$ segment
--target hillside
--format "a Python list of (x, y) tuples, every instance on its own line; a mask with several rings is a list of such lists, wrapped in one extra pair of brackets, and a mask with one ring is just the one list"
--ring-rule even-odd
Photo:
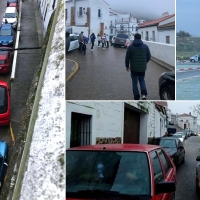
[(181, 38), (177, 37), (176, 40), (176, 55), (179, 56), (182, 54), (184, 57), (184, 59), (188, 59), (192, 56), (197, 55), (195, 54), (200, 53), (200, 37), (187, 37)]

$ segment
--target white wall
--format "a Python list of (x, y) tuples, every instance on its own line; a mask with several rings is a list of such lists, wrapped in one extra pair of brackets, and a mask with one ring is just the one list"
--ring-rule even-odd
[(142, 41), (146, 44), (147, 44), (150, 50), (152, 56), (170, 65), (175, 67), (175, 45), (159, 43), (155, 42), (147, 41)]
[(163, 30), (165, 31), (161, 30), (158, 30), (158, 38), (159, 36), (158, 41), (162, 43), (166, 43), (166, 36), (169, 36), (170, 40), (170, 44), (173, 44), (174, 46), (175, 42), (175, 30)]
[(153, 40), (153, 30), (155, 33), (155, 40), (153, 41), (158, 42), (159, 42), (158, 37), (158, 35), (157, 26), (152, 26), (150, 27), (139, 28), (138, 30), (138, 33), (140, 33), (142, 37), (142, 31), (143, 33), (143, 38), (141, 39), (145, 40), (146, 35), (146, 31), (148, 31), (148, 37), (150, 41), (151, 37)]
[(69, 148), (70, 146), (71, 121), (71, 113), (74, 112), (90, 115), (92, 115), (91, 140), (91, 144), (96, 144), (96, 137), (122, 137), (123, 135), (123, 125), (122, 127), (123, 112), (122, 112), (124, 104), (121, 102), (103, 102), (105, 103), (99, 102), (71, 102), (67, 101), (66, 104), (66, 147)]

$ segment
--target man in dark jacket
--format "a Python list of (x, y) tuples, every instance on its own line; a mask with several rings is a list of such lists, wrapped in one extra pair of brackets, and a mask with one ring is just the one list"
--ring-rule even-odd
[(94, 33), (93, 31), (90, 37), (92, 45), (91, 47), (91, 51), (93, 51), (94, 44), (96, 37)]
[(134, 36), (134, 40), (132, 44), (128, 47), (126, 54), (125, 62), (126, 68), (127, 71), (131, 70), (131, 74), (133, 90), (134, 98), (135, 100), (139, 100), (140, 99), (140, 95), (137, 84), (139, 80), (141, 90), (142, 100), (146, 100), (147, 92), (146, 86), (144, 78), (145, 78), (145, 73), (147, 66), (148, 61), (152, 58), (151, 57), (150, 51), (147, 45), (143, 43), (141, 39), (141, 35), (138, 33), (137, 32)]
[(81, 31), (81, 33), (79, 35), (78, 39), (79, 45), (79, 49), (78, 47), (79, 52), (83, 53), (82, 52), (82, 45), (84, 41), (83, 31)]

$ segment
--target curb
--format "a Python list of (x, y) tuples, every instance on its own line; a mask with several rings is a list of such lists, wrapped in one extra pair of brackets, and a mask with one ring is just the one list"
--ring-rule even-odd
[(200, 69), (200, 67), (196, 67), (198, 68), (182, 68), (175, 70), (178, 71), (182, 71), (193, 70)]
[(70, 61), (73, 62), (74, 62), (75, 66), (75, 70), (66, 78), (66, 82), (72, 79), (72, 78), (77, 72), (79, 70), (79, 66), (77, 62), (70, 59), (65, 59)]

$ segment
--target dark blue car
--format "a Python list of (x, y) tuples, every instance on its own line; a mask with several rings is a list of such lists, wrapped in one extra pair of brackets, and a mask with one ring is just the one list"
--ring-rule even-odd
[(13, 47), (14, 41), (14, 32), (11, 24), (7, 23), (9, 24), (2, 24), (1, 28), (0, 29), (0, 46), (8, 46)]
[(8, 150), (8, 144), (4, 142), (1, 139), (0, 141), (0, 188), (2, 188), (2, 186), (6, 172), (6, 170), (8, 166), (7, 162)]

